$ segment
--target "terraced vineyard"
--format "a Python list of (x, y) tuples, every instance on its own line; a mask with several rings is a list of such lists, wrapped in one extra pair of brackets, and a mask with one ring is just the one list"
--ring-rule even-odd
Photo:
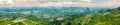
[(23, 7), (19, 8), (15, 7), (1, 7), (0, 12), (0, 25), (120, 25), (120, 7), (118, 8), (111, 9), (105, 8), (101, 7), (103, 8), (99, 7), (101, 8), (97, 7), (91, 7), (93, 8), (85, 7), (42, 7), (44, 8), (38, 7)]

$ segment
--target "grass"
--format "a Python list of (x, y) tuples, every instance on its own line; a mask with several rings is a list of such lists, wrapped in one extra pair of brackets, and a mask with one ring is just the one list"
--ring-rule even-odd
[[(114, 8), (116, 9), (111, 9), (101, 12), (97, 13), (83, 14), (82, 15), (80, 14), (69, 15), (59, 14), (58, 13), (55, 15), (48, 14), (44, 13), (41, 14), (37, 13), (37, 11), (33, 14), (28, 14), (29, 12), (15, 13), (2, 13), (1, 11), (0, 16), (0, 25), (120, 25), (120, 8)], [(48, 17), (46, 16), (50, 16), (49, 18), (45, 18), (43, 17)], [(15, 21), (20, 21), (15, 23), (14, 24)], [(64, 10), (64, 12), (65, 12), (65, 11)], [(39, 17), (39, 18), (38, 19), (38, 17)], [(58, 20), (59, 19), (61, 20)]]

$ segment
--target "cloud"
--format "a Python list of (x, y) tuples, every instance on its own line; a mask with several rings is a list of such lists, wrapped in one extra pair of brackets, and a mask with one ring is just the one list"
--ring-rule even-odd
[(93, 0), (93, 3), (104, 5), (113, 6), (120, 6), (120, 1), (119, 3), (120, 0)]
[(94, 6), (98, 5), (98, 6), (100, 5), (103, 6), (101, 5), (106, 6), (111, 6), (118, 5), (116, 6), (120, 5), (120, 1), (119, 3), (120, 0), (9, 0), (5, 3), (2, 2), (4, 1), (0, 1), (0, 6), (1, 4), (5, 5), (3, 4), (8, 4), (9, 3), (11, 5), (89, 5)]
[(82, 0), (80, 1), (87, 2), (92, 2), (92, 0)]

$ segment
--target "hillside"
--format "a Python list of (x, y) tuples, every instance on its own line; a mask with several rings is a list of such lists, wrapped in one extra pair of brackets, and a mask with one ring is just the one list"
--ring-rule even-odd
[[(0, 12), (0, 25), (120, 25), (119, 22), (120, 24), (120, 7), (113, 9), (107, 9), (103, 10), (103, 8), (97, 10), (96, 8), (85, 8), (81, 8), (81, 11), (79, 7), (66, 7), (62, 9), (49, 9), (49, 6), (48, 8), (44, 8), (41, 10), (36, 8), (32, 10), (31, 9), (33, 8), (28, 9), (24, 9), (20, 10), (19, 9), (16, 11), (15, 12), (16, 9), (10, 9), (6, 10), (8, 9), (3, 10), (1, 9), (2, 12)], [(92, 9), (93, 10), (94, 9), (94, 11), (89, 10)], [(20, 11), (22, 12), (17, 12)], [(65, 12), (60, 12), (63, 11)], [(68, 8), (70, 9), (67, 9)]]

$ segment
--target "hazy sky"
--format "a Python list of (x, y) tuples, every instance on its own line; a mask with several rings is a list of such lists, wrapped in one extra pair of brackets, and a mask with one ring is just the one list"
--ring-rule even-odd
[(120, 0), (0, 0), (0, 5), (88, 5), (95, 6), (97, 5), (100, 6), (98, 5), (103, 6), (120, 6)]

